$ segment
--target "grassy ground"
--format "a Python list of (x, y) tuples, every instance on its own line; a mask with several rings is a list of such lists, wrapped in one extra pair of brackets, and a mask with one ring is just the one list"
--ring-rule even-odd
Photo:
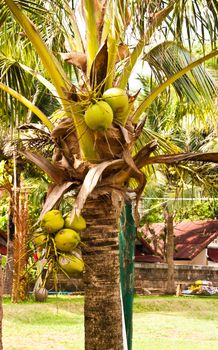
[[(134, 304), (134, 325), (133, 350), (205, 350), (217, 350), (218, 346), (218, 298), (174, 297), (136, 297)], [(21, 304), (11, 304), (8, 298), (4, 300), (3, 341), (4, 350), (45, 350), (49, 349), (58, 350), (84, 350), (83, 319), (83, 297), (79, 296), (70, 296), (66, 297), (62, 296), (54, 297), (49, 296), (47, 303), (36, 303), (32, 301)]]

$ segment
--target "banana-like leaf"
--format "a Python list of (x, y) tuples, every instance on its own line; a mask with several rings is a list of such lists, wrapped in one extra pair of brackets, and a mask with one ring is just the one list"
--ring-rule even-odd
[(162, 84), (155, 88), (152, 92), (140, 105), (135, 112), (133, 116), (133, 120), (135, 121), (139, 120), (139, 118), (146, 108), (148, 108), (158, 95), (162, 93), (163, 91), (177, 80), (187, 73), (207, 60), (218, 55), (218, 50), (215, 50), (195, 61), (190, 64), (169, 78)]
[(4, 84), (0, 82), (0, 89), (1, 89), (15, 98), (24, 105), (32, 111), (42, 122), (49, 130), (51, 130), (53, 129), (53, 125), (44, 113), (37, 107), (33, 104), (27, 99), (23, 96), (14, 90), (10, 88)]
[(61, 184), (64, 182), (65, 178), (65, 171), (59, 168), (53, 164), (46, 158), (41, 155), (25, 150), (22, 151), (19, 152), (19, 153), (39, 167), (42, 170), (57, 184)]
[(114, 79), (116, 72), (116, 65), (118, 49), (119, 39), (118, 35), (112, 31), (111, 31), (108, 36), (107, 43), (108, 41), (108, 58), (107, 71), (105, 85), (105, 90), (112, 87), (113, 85)]

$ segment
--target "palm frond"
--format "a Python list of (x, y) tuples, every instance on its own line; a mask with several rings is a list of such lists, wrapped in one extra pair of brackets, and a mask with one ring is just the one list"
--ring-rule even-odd
[(197, 0), (189, 1), (183, 0), (178, 2), (177, 3), (173, 13), (166, 20), (166, 26), (162, 32), (165, 38), (172, 36), (180, 43), (186, 41), (188, 44), (190, 50), (192, 49), (194, 44), (195, 44), (196, 40), (204, 47), (206, 41), (211, 43), (211, 49), (215, 49), (216, 45), (218, 30), (217, 22), (218, 20), (218, 9), (216, 0)]
[(15, 98), (24, 105), (28, 108), (32, 110), (34, 114), (38, 116), (38, 117), (50, 130), (53, 129), (53, 125), (43, 112), (22, 95), (18, 93), (14, 90), (10, 88), (6, 85), (0, 82), (0, 89), (4, 91), (8, 94)]
[(197, 60), (196, 60), (188, 65), (184, 68), (180, 70), (176, 73), (172, 75), (164, 82), (160, 85), (155, 88), (151, 93), (140, 105), (135, 112), (133, 116), (133, 119), (137, 121), (141, 115), (152, 103), (156, 98), (158, 96), (164, 91), (172, 84), (179, 79), (199, 65), (213, 57), (217, 56), (218, 54), (218, 50), (215, 50)]
[[(190, 52), (183, 47), (177, 45), (173, 42), (165, 42), (158, 45), (149, 52), (145, 57), (146, 60), (150, 65), (159, 83), (163, 81), (163, 75), (168, 78), (180, 71), (194, 61), (194, 57), (190, 53)], [(203, 98), (208, 104), (208, 101), (212, 102), (211, 98), (217, 91), (215, 86), (210, 76), (201, 64), (189, 72), (174, 82), (173, 85), (176, 91), (180, 98), (184, 96), (190, 101), (194, 102), (199, 101), (199, 97)]]
[(96, 55), (99, 47), (98, 38), (97, 27), (96, 18), (96, 14), (97, 10), (93, 1), (91, 0), (84, 0), (83, 2), (84, 20), (85, 18), (86, 27), (87, 45), (86, 49), (87, 57), (87, 70), (89, 75), (90, 69), (91, 71), (91, 66)]
[[(131, 73), (145, 46), (149, 44), (152, 36), (153, 34), (156, 30), (162, 23), (173, 9), (174, 5), (177, 1), (171, 1), (168, 6), (165, 7), (165, 8), (158, 11), (154, 12), (152, 18), (149, 18), (149, 25), (145, 31), (141, 29), (140, 32), (140, 37), (129, 58), (125, 64), (120, 79), (119, 77), (118, 86), (121, 88), (125, 88), (129, 79)], [(145, 13), (144, 14), (139, 17), (141, 18), (144, 23), (144, 19)], [(147, 8), (148, 7), (145, 7), (145, 12)], [(143, 23), (143, 27), (144, 29), (144, 25)]]
[(36, 50), (42, 61), (44, 66), (49, 73), (54, 84), (58, 92), (60, 99), (61, 97), (64, 105), (66, 102), (66, 94), (63, 92), (70, 89), (70, 83), (63, 69), (60, 64), (48, 48), (43, 41), (39, 32), (33, 24), (21, 9), (17, 6), (15, 2), (11, 0), (5, 0), (5, 2), (13, 14), (24, 30), (29, 39), (33, 44)]

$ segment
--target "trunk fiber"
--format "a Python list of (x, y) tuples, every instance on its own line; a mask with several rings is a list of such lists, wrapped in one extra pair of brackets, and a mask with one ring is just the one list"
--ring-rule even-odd
[(14, 266), (13, 276), (12, 295), (12, 302), (16, 303), (22, 301), (26, 300), (28, 296), (27, 292), (27, 276), (26, 272), (27, 260), (27, 244), (28, 222), (28, 211), (27, 207), (28, 199), (28, 195), (26, 192), (22, 192), (18, 190), (16, 194), (15, 200), (14, 217), (15, 226), (14, 249), (14, 254), (13, 258)]
[(96, 199), (91, 199), (87, 201), (83, 214), (87, 223), (87, 229), (82, 233), (83, 251), (83, 256), (85, 263), (84, 286), (85, 284), (85, 350), (123, 350), (122, 322), (122, 318), (120, 292), (120, 276), (119, 253), (118, 226), (119, 215), (113, 205), (110, 196), (107, 196), (100, 196)]
[(7, 259), (6, 266), (4, 274), (4, 284), (3, 293), (11, 296), (12, 292), (13, 276), (13, 269), (14, 267), (13, 262), (14, 242), (14, 236), (15, 228), (13, 220), (13, 215), (12, 206), (10, 203), (10, 212), (8, 216), (7, 236)]
[(174, 268), (174, 234), (173, 219), (173, 215), (170, 213), (166, 213), (165, 216), (166, 223), (167, 239), (167, 246), (166, 248), (168, 269), (167, 278), (167, 286), (166, 293), (169, 294), (175, 294), (175, 287)]

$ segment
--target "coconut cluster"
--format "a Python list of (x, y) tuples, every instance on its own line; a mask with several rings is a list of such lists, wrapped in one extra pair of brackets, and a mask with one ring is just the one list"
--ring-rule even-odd
[(122, 89), (114, 87), (107, 90), (102, 94), (102, 99), (91, 104), (86, 111), (84, 116), (86, 124), (91, 130), (96, 131), (103, 131), (107, 129), (111, 126), (112, 122), (115, 121), (118, 123), (123, 124), (127, 114), (129, 106), (128, 97), (125, 91)]
[(84, 269), (84, 262), (83, 262), (81, 250), (79, 249), (79, 245), (81, 240), (80, 236), (80, 232), (86, 228), (86, 222), (82, 215), (76, 216), (71, 221), (71, 215), (70, 213), (63, 217), (60, 210), (51, 210), (45, 214), (42, 218), (40, 225), (41, 227), (40, 232), (36, 232), (33, 237), (34, 244), (38, 249), (45, 248), (50, 251), (52, 255), (60, 270), (64, 271), (68, 275), (72, 277), (76, 277), (80, 275)]

